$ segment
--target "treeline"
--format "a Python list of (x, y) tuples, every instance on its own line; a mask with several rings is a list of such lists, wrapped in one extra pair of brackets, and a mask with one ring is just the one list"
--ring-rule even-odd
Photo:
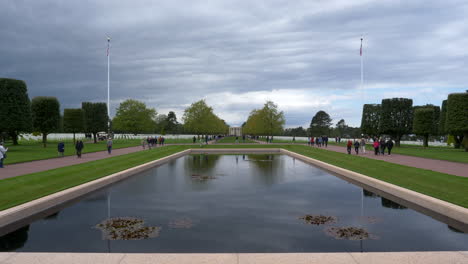
[(442, 108), (430, 104), (419, 106), (413, 106), (413, 99), (403, 98), (399, 98), (383, 99), (381, 104), (365, 104), (363, 107), (363, 113), (361, 121), (361, 132), (372, 137), (378, 137), (381, 135), (388, 135), (395, 139), (397, 147), (403, 135), (414, 134), (423, 137), (423, 145), (428, 147), (428, 140), (430, 136), (449, 136), (454, 139), (456, 149), (463, 145), (466, 151), (468, 151), (468, 92), (448, 94), (448, 99), (442, 102)]
[(14, 145), (18, 145), (18, 136), (22, 133), (42, 134), (44, 147), (46, 146), (48, 134), (64, 132), (73, 134), (75, 139), (75, 133), (91, 133), (97, 143), (97, 132), (107, 132), (110, 127), (111, 132), (136, 134), (149, 133), (172, 134), (194, 133), (199, 134), (227, 134), (228, 128), (226, 122), (213, 113), (213, 109), (202, 100), (194, 103), (185, 110), (183, 118), (185, 124), (178, 123), (175, 112), (171, 111), (166, 115), (162, 114), (158, 115), (155, 109), (147, 107), (143, 102), (131, 99), (122, 102), (117, 109), (115, 118), (110, 120), (107, 110), (107, 104), (103, 102), (83, 102), (80, 108), (66, 108), (61, 115), (59, 100), (55, 97), (34, 97), (31, 101), (29, 98), (26, 83), (20, 80), (0, 78), (0, 141), (4, 141), (7, 137), (12, 139)]

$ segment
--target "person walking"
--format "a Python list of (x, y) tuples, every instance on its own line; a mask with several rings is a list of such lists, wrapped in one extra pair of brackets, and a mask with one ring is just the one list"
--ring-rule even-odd
[(112, 150), (113, 142), (111, 138), (109, 137), (107, 141), (107, 150), (109, 155), (111, 154)]
[(244, 134), (242, 137), (243, 143), (245, 143), (246, 137)]
[(143, 138), (141, 142), (143, 150), (145, 150), (146, 140)]
[(382, 156), (383, 155), (385, 154), (386, 142), (384, 138), (381, 138), (380, 141), (379, 145)]
[(359, 151), (360, 145), (359, 140), (355, 140), (354, 145), (356, 155), (360, 154), (359, 153)]
[(310, 142), (310, 143), (313, 148), (315, 144), (314, 137), (311, 137)]
[(373, 147), (375, 152), (375, 155), (379, 155), (379, 141), (375, 139), (373, 143)]
[(324, 136), (323, 139), (325, 147), (329, 146), (328, 145), (328, 136)]
[(79, 139), (76, 143), (75, 147), (77, 156), (79, 158), (81, 158), (83, 147), (84, 149), (84, 145), (82, 141), (80, 140)]
[(391, 151), (394, 145), (394, 144), (391, 138), (387, 141), (386, 146), (387, 144), (388, 154), (389, 155), (391, 155)]
[(349, 139), (347, 143), (347, 150), (348, 154), (351, 154), (351, 149), (353, 144), (351, 140)]
[(236, 144), (240, 143), (238, 141), (238, 136), (236, 136), (235, 141)]
[(64, 146), (65, 148), (64, 142), (60, 141), (58, 144), (57, 148), (58, 150), (58, 156), (63, 157), (64, 155)]
[(366, 141), (365, 138), (361, 138), (361, 140), (360, 145), (362, 149), (362, 153), (365, 154), (366, 152), (366, 148), (365, 150), (366, 145)]
[(0, 168), (4, 168), (4, 167), (3, 163), (5, 158), (6, 158), (6, 153), (8, 150), (9, 149), (4, 147), (3, 142), (0, 142)]
[(193, 144), (197, 143), (196, 142), (196, 138), (197, 137), (193, 136)]
[(295, 143), (295, 136), (293, 136), (293, 140), (292, 138), (293, 143)]

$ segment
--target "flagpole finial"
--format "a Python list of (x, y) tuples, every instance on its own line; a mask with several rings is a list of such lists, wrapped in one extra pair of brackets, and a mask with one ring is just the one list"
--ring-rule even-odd
[(111, 39), (108, 35), (107, 38), (107, 39), (109, 43)]

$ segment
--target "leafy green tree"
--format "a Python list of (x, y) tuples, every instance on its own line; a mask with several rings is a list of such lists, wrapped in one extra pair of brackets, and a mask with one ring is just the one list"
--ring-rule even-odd
[(289, 128), (285, 129), (283, 135), (286, 136), (294, 136), (307, 137), (307, 130), (306, 130), (301, 126), (299, 127), (293, 128)]
[(60, 120), (60, 105), (58, 100), (54, 97), (36, 97), (32, 99), (31, 107), (32, 117), (34, 130), (38, 131), (42, 133), (44, 147), (46, 147), (47, 141), (47, 135), (52, 132), (58, 129)]
[(117, 110), (116, 115), (113, 120), (113, 125), (115, 129), (120, 131), (129, 132), (133, 134), (150, 133), (154, 131), (155, 127), (156, 110), (153, 108), (149, 108), (142, 102), (133, 99), (129, 99), (119, 104)]
[(2, 131), (6, 133), (13, 139), (13, 145), (18, 145), (18, 133), (25, 132), (31, 131), (32, 127), (31, 106), (30, 100), (28, 96), (26, 83), (24, 81), (12, 79), (0, 78), (0, 135)]
[(417, 135), (423, 136), (424, 140), (423, 141), (423, 146), (428, 148), (428, 142), (429, 136), (437, 134), (438, 120), (440, 112), (436, 111), (434, 106), (427, 106), (425, 107), (419, 107), (415, 108), (414, 112), (413, 123), (413, 132)]
[(82, 102), (82, 106), (84, 121), (84, 129), (86, 133), (93, 133), (94, 143), (98, 143), (97, 142), (96, 134), (99, 132), (108, 130), (108, 126), (109, 118), (107, 111), (107, 107), (106, 103), (102, 103)]
[(278, 106), (271, 101), (267, 101), (261, 109), (255, 109), (251, 112), (247, 121), (242, 131), (246, 134), (257, 135), (266, 135), (270, 136), (277, 135), (281, 135), (283, 132), (283, 127), (285, 123), (284, 113), (278, 109)]
[(442, 106), (440, 114), (439, 121), (438, 134), (442, 135), (446, 135), (447, 133), (445, 126), (446, 122), (447, 108), (447, 100), (445, 100), (442, 102)]
[(83, 110), (79, 108), (75, 109), (64, 109), (63, 121), (64, 131), (66, 132), (73, 133), (73, 141), (75, 144), (75, 134), (84, 130)]
[(176, 115), (173, 111), (170, 111), (167, 116), (167, 129), (166, 129), (168, 133), (175, 134), (179, 132), (178, 129), (178, 123)]
[(338, 135), (341, 137), (343, 137), (348, 126), (346, 124), (344, 119), (341, 119), (341, 120), (337, 122), (336, 127), (337, 132), (338, 130)]
[(466, 93), (455, 93), (449, 94), (447, 102), (447, 109), (446, 128), (448, 132), (458, 138), (459, 142), (463, 136), (461, 143), (464, 147), (465, 151), (468, 151), (468, 92)]
[(361, 132), (371, 137), (375, 137), (379, 135), (379, 126), (381, 109), (381, 105), (379, 104), (364, 104), (363, 108), (363, 112), (361, 122)]
[(311, 136), (316, 136), (329, 135), (331, 124), (332, 126), (332, 120), (329, 115), (329, 114), (324, 111), (320, 110), (322, 111), (318, 111), (312, 119), (310, 125), (310, 130)]
[(207, 105), (203, 99), (194, 103), (184, 111), (183, 122), (184, 120), (184, 129), (186, 132), (193, 133), (199, 135), (218, 134), (226, 134), (228, 130), (228, 127), (226, 123), (216, 115), (213, 113), (213, 109)]
[(387, 134), (392, 136), (395, 140), (395, 146), (400, 146), (400, 141), (402, 136), (411, 133), (412, 129), (413, 119), (413, 114), (412, 99), (402, 98), (393, 98), (391, 99), (383, 99), (381, 104), (381, 108), (380, 129), (383, 134)]

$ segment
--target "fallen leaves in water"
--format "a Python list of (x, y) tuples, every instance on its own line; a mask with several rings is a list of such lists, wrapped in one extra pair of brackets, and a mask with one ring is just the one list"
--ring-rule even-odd
[(332, 223), (336, 223), (337, 219), (337, 218), (332, 216), (316, 215), (306, 215), (299, 218), (300, 219), (304, 220), (306, 223), (314, 225), (323, 225)]
[(184, 229), (188, 229), (192, 227), (194, 225), (192, 220), (188, 218), (180, 218), (182, 219), (177, 219), (170, 221), (168, 225), (170, 228), (174, 228), (179, 229), (177, 228)]
[(159, 236), (160, 227), (144, 226), (144, 220), (136, 218), (128, 217), (118, 217), (114, 218), (107, 219), (96, 225), (96, 228), (100, 229), (103, 235), (103, 239), (114, 240), (137, 240), (146, 239), (151, 237), (155, 237)]
[(359, 240), (376, 239), (376, 237), (364, 229), (363, 228), (355, 227), (331, 227), (327, 229), (324, 230), (326, 234), (335, 238), (338, 239)]
[(361, 218), (360, 216), (360, 221), (371, 224), (374, 224), (379, 223), (383, 221), (383, 219), (378, 217), (372, 216), (362, 216)]

